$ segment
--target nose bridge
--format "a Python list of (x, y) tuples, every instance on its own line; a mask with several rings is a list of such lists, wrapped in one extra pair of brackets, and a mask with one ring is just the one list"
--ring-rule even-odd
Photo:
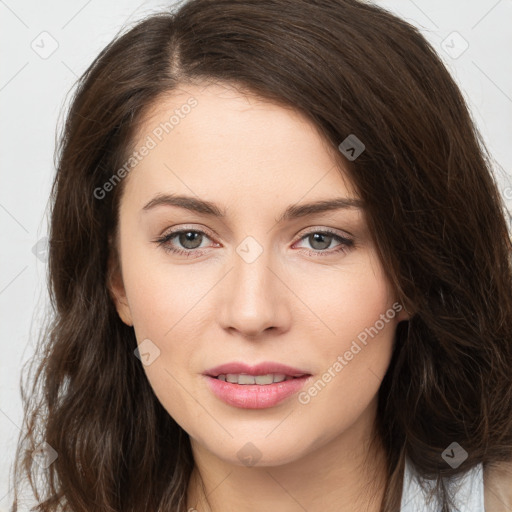
[(269, 275), (273, 275), (268, 268), (272, 266), (273, 257), (269, 248), (264, 249), (263, 245), (252, 236), (248, 236), (237, 246), (236, 251), (237, 255), (234, 259), (234, 268), (236, 284), (236, 288), (242, 289), (244, 298), (258, 298), (260, 294), (267, 295), (269, 284)]
[(233, 256), (233, 266), (227, 284), (228, 288), (221, 314), (221, 320), (225, 327), (231, 327), (249, 336), (254, 336), (270, 327), (279, 327), (285, 320), (284, 311), (285, 307), (282, 284), (275, 274), (275, 259), (272, 250), (261, 243), (253, 236), (247, 236), (236, 248), (236, 252)]

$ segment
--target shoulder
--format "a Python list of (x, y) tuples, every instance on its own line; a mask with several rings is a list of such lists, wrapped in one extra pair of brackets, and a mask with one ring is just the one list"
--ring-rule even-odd
[(512, 511), (512, 460), (508, 462), (499, 462), (488, 465), (484, 467), (483, 475), (484, 481), (484, 500), (486, 512), (507, 512)]

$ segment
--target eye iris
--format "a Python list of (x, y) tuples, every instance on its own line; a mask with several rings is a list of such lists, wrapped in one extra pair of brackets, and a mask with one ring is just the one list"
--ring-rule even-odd
[[(328, 248), (330, 244), (333, 237), (333, 235), (324, 234), (320, 233), (315, 233), (311, 235), (310, 236), (310, 242), (312, 247), (317, 250), (320, 250)], [(315, 247), (315, 245), (319, 240), (320, 238), (320, 247)], [(327, 239), (327, 244), (325, 240), (322, 241), (323, 238)], [(323, 248), (322, 245), (326, 245)]]
[[(194, 249), (200, 246), (201, 242), (201, 234), (193, 231), (184, 232), (179, 235), (179, 241), (185, 248), (190, 249)], [(187, 245), (192, 241), (192, 246)], [(199, 243), (196, 242), (199, 240)]]

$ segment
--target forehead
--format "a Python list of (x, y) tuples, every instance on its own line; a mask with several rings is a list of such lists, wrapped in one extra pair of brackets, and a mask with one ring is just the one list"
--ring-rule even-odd
[(150, 146), (129, 176), (129, 181), (142, 194), (179, 190), (196, 193), (202, 197), (213, 195), (217, 198), (224, 196), (231, 190), (241, 198), (253, 197), (258, 194), (266, 194), (269, 199), (284, 195), (297, 198), (310, 194), (313, 200), (315, 195), (333, 191), (352, 197), (357, 197), (336, 148), (325, 139), (314, 124), (304, 115), (291, 107), (274, 103), (226, 85), (215, 84), (207, 86), (185, 85), (158, 99), (147, 111), (139, 126), (135, 139), (134, 150)]

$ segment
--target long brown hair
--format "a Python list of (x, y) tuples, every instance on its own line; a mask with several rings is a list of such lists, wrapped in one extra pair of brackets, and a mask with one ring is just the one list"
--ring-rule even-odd
[[(258, 96), (295, 108), (309, 118), (335, 149), (351, 134), (363, 142), (366, 150), (346, 168), (367, 209), (369, 226), (387, 275), (412, 318), (398, 325), (394, 355), (379, 391), (377, 430), (386, 448), (388, 480), (382, 512), (399, 511), (405, 456), (409, 457), (423, 476), (436, 479), (445, 512), (450, 501), (443, 488), (441, 477), (459, 474), (482, 462), (485, 466), (512, 458), (512, 293), (511, 247), (502, 201), (493, 177), (490, 160), (460, 92), (438, 56), (417, 29), (374, 4), (353, 0), (191, 0), (168, 12), (152, 15), (114, 38), (80, 78), (59, 140), (57, 172), (52, 190), (49, 265), (50, 298), (54, 314), (41, 334), (32, 387), (22, 392), (25, 408), (25, 433), (19, 438), (15, 468), (15, 512), (22, 476), (27, 476), (39, 505), (31, 510), (50, 512), (62, 509), (75, 512), (186, 511), (186, 490), (194, 463), (188, 437), (156, 399), (134, 350), (137, 346), (134, 331), (120, 320), (108, 290), (109, 240), (116, 231), (123, 180), (100, 199), (94, 191), (104, 186), (125, 163), (144, 113), (162, 96), (187, 83), (221, 82), (235, 84)], [(440, 455), (455, 440), (469, 455), (459, 467), (453, 469)], [(32, 453), (42, 444), (48, 456), (58, 454), (49, 466), (34, 463)], [(338, 150), (340, 165), (348, 162)]]

